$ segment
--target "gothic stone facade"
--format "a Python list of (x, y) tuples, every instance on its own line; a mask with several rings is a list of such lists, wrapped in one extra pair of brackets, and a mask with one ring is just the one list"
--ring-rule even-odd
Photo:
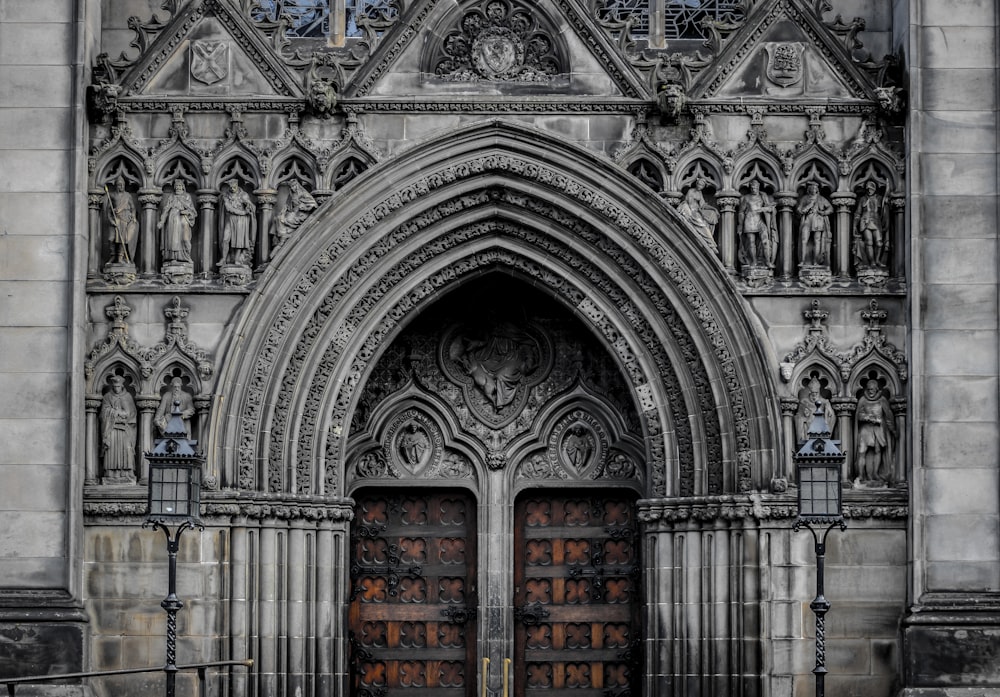
[[(158, 666), (164, 646), (165, 543), (143, 527), (149, 452), (174, 401), (205, 456), (202, 531), (184, 535), (179, 556), (179, 663), (253, 658), (253, 670), (209, 676), (210, 695), (514, 694), (793, 696), (813, 690), (813, 540), (792, 531), (798, 487), (792, 457), (819, 408), (846, 454), (841, 480), (848, 531), (831, 534), (826, 567), (828, 689), (835, 694), (1000, 694), (1000, 483), (998, 479), (997, 137), (998, 19), (994, 3), (977, 0), (763, 0), (691, 3), (560, 0), (389, 0), (327, 3), (232, 0), (0, 1), (0, 194), (4, 444), (0, 451), (0, 676)], [(51, 690), (135, 695), (162, 688), (158, 674), (101, 679)]]

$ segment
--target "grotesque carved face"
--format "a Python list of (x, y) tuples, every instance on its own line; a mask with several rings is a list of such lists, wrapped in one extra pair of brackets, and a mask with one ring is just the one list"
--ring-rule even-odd
[(869, 380), (865, 386), (865, 396), (869, 399), (874, 399), (878, 397), (880, 391), (879, 386), (877, 381), (873, 380)]

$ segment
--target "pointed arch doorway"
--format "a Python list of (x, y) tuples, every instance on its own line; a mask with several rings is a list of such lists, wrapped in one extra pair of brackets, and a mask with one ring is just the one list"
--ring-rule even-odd
[(644, 433), (621, 367), (569, 309), (508, 274), (493, 273), (465, 284), (424, 312), (395, 339), (370, 374), (351, 425), (345, 484), (356, 505), (350, 543), (349, 662), (351, 694), (360, 697), (398, 693), (472, 697), (478, 694), (595, 696), (637, 694), (641, 683), (641, 568), (635, 502), (644, 492)]

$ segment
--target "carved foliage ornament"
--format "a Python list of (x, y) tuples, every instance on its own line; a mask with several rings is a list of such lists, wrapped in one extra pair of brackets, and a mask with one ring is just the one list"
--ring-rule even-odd
[(492, 81), (519, 82), (549, 82), (558, 74), (565, 72), (562, 62), (556, 54), (555, 44), (549, 31), (541, 26), (537, 12), (519, 6), (507, 0), (492, 0), (464, 13), (456, 29), (447, 35), (435, 56), (431, 69), (434, 74), (446, 80), (459, 82)]

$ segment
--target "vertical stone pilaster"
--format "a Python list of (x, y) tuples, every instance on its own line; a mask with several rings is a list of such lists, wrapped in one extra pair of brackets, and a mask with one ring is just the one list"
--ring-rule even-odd
[(797, 197), (794, 192), (777, 192), (776, 199), (778, 214), (778, 225), (780, 244), (780, 279), (786, 281), (791, 279), (795, 271), (794, 240), (793, 212), (797, 201)]
[(200, 268), (195, 270), (204, 278), (210, 277), (214, 271), (214, 264), (217, 233), (216, 215), (219, 198), (219, 192), (211, 189), (201, 189), (196, 192), (197, 198), (197, 204), (200, 210), (200, 255), (201, 259)]
[(854, 398), (834, 396), (830, 401), (837, 418), (837, 429), (836, 438), (841, 444), (840, 449), (845, 455), (842, 474), (842, 481), (852, 481), (852, 470), (856, 469), (854, 443), (852, 423), (854, 415), (857, 409), (857, 402)]
[(721, 218), (719, 244), (722, 261), (726, 271), (732, 275), (736, 274), (735, 264), (737, 243), (736, 218), (736, 211), (739, 204), (739, 196), (737, 191), (724, 191), (716, 198), (716, 202), (719, 207)]
[[(851, 250), (851, 215), (857, 199), (853, 194), (836, 193), (831, 196), (831, 201), (836, 211), (836, 219), (834, 232), (836, 248), (836, 265), (833, 271), (838, 280), (847, 280), (850, 276)], [(830, 263), (834, 265), (834, 259), (830, 258)]]
[(140, 189), (138, 199), (142, 208), (140, 251), (141, 262), (139, 266), (139, 272), (141, 276), (150, 277), (157, 273), (156, 263), (158, 248), (158, 232), (157, 227), (159, 215), (159, 206), (162, 199), (162, 191), (158, 189)]
[(87, 272), (89, 277), (99, 276), (102, 262), (102, 248), (103, 244), (102, 223), (102, 210), (105, 194), (104, 189), (91, 189), (88, 194), (88, 217), (89, 239)]
[(258, 234), (258, 251), (259, 257), (256, 261), (257, 264), (266, 264), (270, 258), (270, 235), (272, 224), (273, 209), (277, 199), (277, 191), (273, 189), (259, 189), (254, 191), (260, 209)]
[(135, 401), (139, 416), (137, 426), (138, 431), (137, 436), (139, 451), (137, 458), (137, 479), (140, 484), (145, 484), (148, 480), (148, 466), (142, 454), (153, 450), (154, 431), (155, 427), (153, 421), (155, 413), (159, 405), (160, 397), (156, 395), (138, 395)]
[(781, 472), (780, 476), (785, 478), (789, 481), (795, 481), (795, 475), (792, 463), (792, 456), (795, 451), (797, 442), (795, 424), (794, 419), (799, 407), (799, 400), (794, 397), (781, 397), (780, 406), (782, 418), (782, 426), (784, 445), (780, 464)]
[(90, 485), (97, 484), (99, 480), (100, 455), (102, 442), (98, 415), (103, 399), (99, 396), (89, 396), (85, 398), (86, 421), (86, 437), (85, 484)]

